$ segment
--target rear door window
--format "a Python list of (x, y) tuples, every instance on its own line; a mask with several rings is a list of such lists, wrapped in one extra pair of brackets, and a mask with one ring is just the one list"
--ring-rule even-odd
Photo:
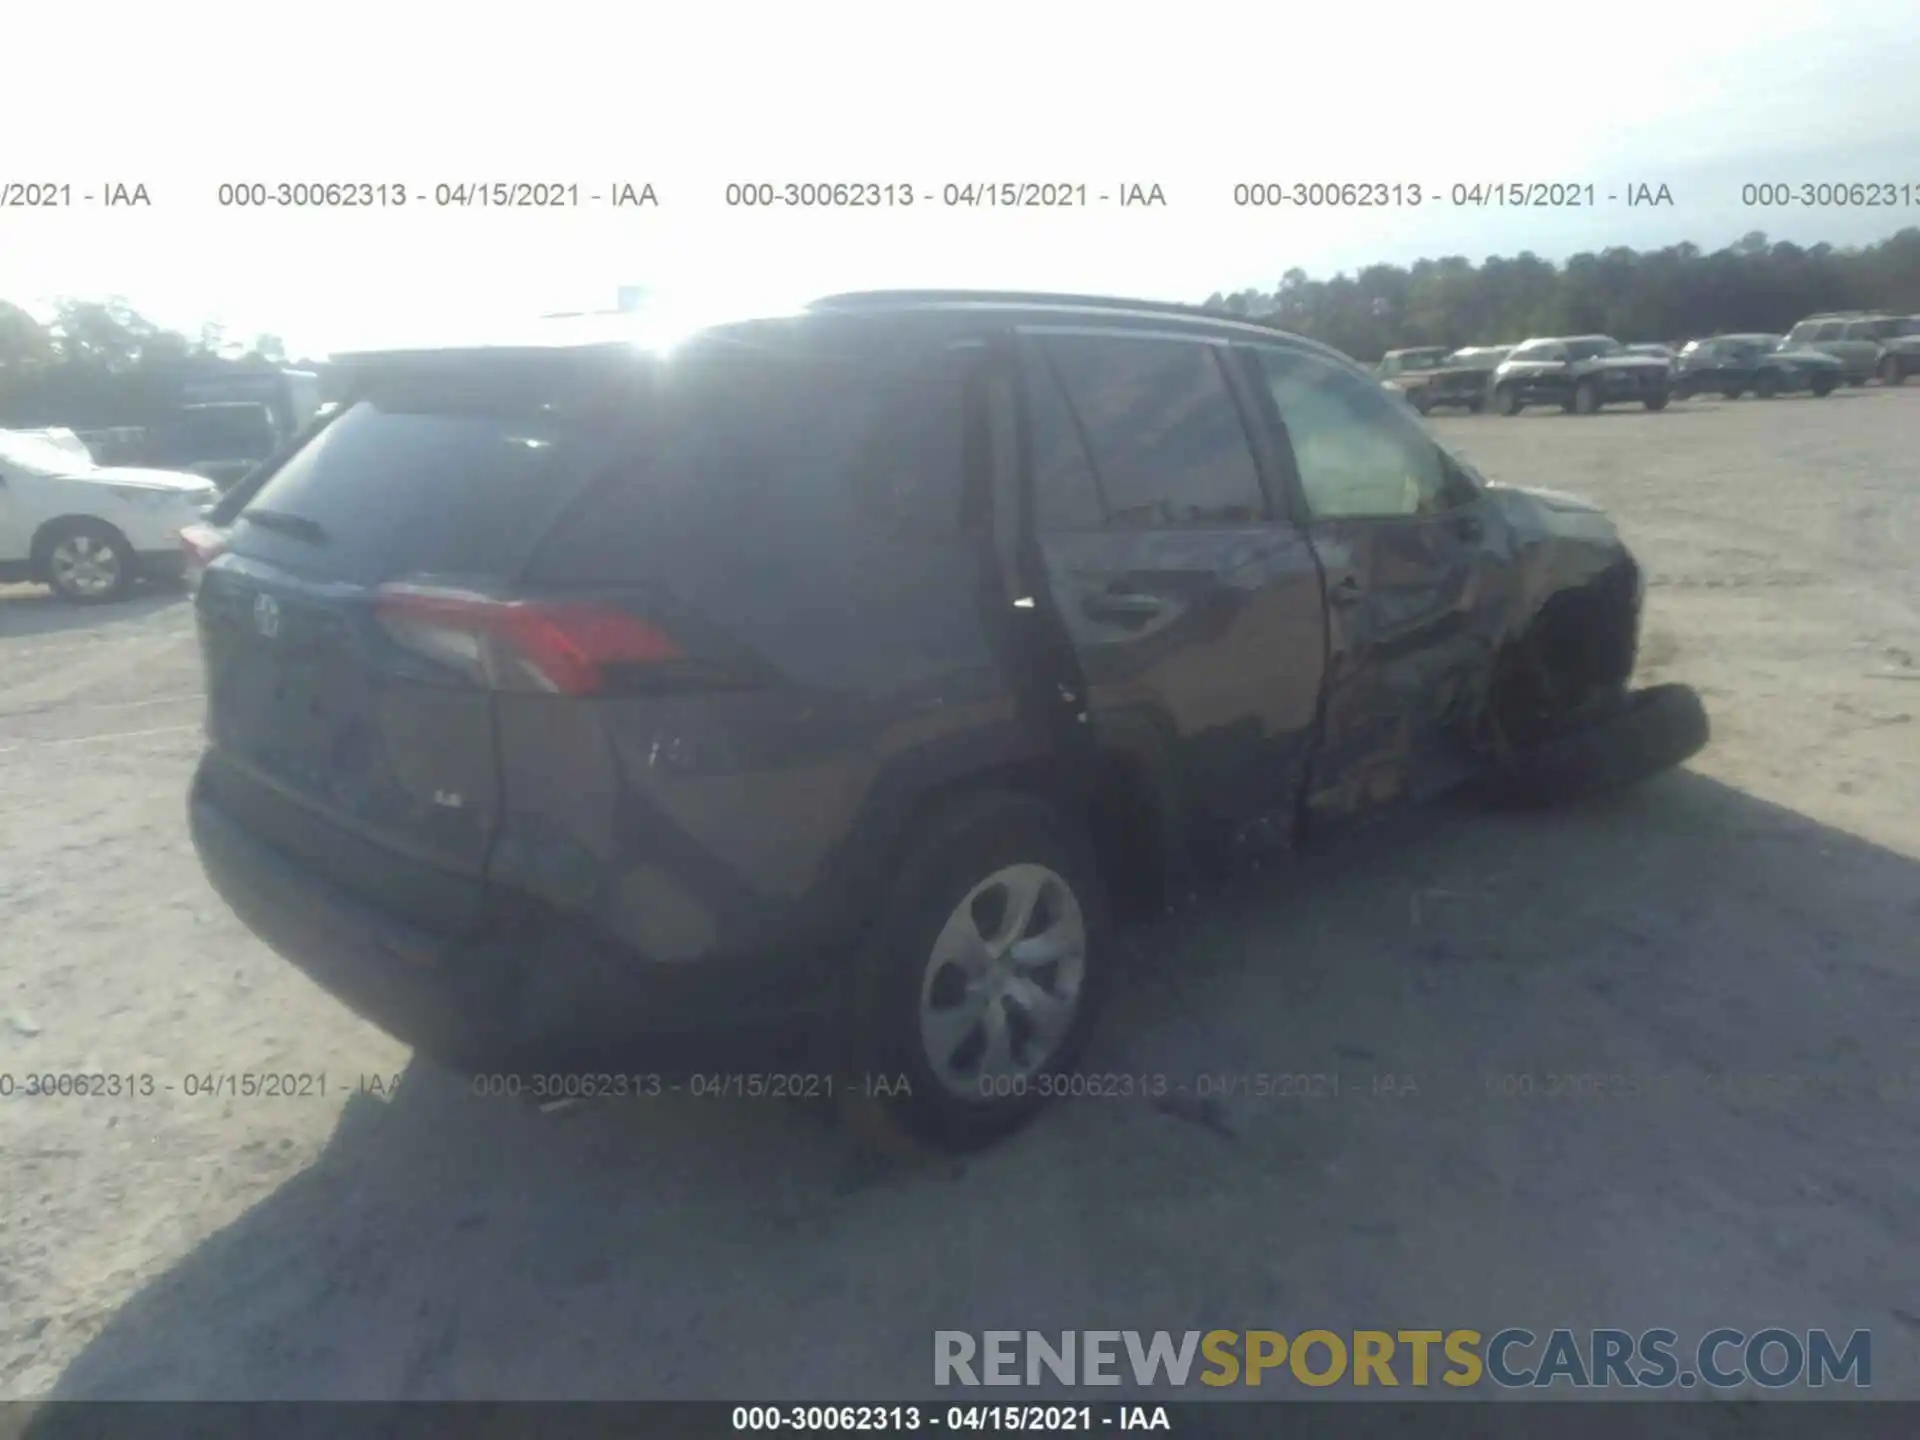
[(1047, 335), (1041, 344), (1087, 443), (1106, 506), (1106, 523), (1115, 528), (1157, 528), (1254, 523), (1264, 518), (1265, 504), (1257, 467), (1244, 422), (1222, 366), (1220, 346), (1177, 339), (1115, 335)]
[(1022, 382), (1026, 412), (1027, 460), (1032, 485), (1034, 522), (1037, 531), (1054, 534), (1103, 529), (1108, 515), (1100, 494), (1099, 484), (1069, 405), (1050, 367), (1040, 355), (1023, 356)]

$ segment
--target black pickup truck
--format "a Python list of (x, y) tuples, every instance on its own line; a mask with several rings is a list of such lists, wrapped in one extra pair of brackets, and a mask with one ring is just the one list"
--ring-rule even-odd
[(1601, 335), (1529, 339), (1517, 347), (1492, 373), (1492, 393), (1497, 413), (1512, 417), (1531, 404), (1554, 403), (1569, 413), (1591, 414), (1612, 403), (1636, 402), (1653, 411), (1665, 409), (1671, 397), (1669, 362), (1663, 357), (1633, 354), (1612, 337)]

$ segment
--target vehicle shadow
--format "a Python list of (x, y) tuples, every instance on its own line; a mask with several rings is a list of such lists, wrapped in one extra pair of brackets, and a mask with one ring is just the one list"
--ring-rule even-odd
[(84, 630), (108, 630), (142, 620), (186, 603), (189, 594), (184, 586), (173, 582), (151, 582), (140, 585), (123, 601), (98, 605), (77, 605), (64, 601), (44, 587), (35, 585), (0, 586), (0, 639), (59, 634)]
[[(1916, 861), (1684, 770), (1608, 800), (1549, 815), (1490, 814), (1455, 805), (1393, 823), (1129, 935), (1130, 971), (1085, 1068), (1095, 1093), (1061, 1102), (1026, 1133), (966, 1161), (868, 1149), (779, 1102), (638, 1100), (554, 1116), (472, 1096), (462, 1081), (415, 1062), (391, 1100), (355, 1096), (319, 1159), (125, 1303), (60, 1377), (52, 1399), (916, 1399), (930, 1394), (934, 1329), (1441, 1327), (1664, 1325), (1694, 1336), (1722, 1323), (1902, 1327), (1889, 1313), (1913, 1303), (1889, 1257), (1920, 1236), (1913, 1097), (1920, 1000), (1910, 949), (1920, 902)], [(1887, 1344), (1873, 1375), (1878, 1395), (1920, 1394), (1920, 1374)], [(1340, 1396), (1283, 1383), (1266, 1398)], [(57, 1406), (27, 1433), (59, 1434)]]

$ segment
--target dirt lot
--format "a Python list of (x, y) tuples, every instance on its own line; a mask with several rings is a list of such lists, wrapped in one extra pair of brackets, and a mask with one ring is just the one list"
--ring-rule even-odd
[[(1652, 572), (1644, 669), (1703, 689), (1717, 736), (1693, 767), (1604, 805), (1536, 818), (1437, 812), (1290, 870), (1257, 890), (1134, 938), (1142, 971), (1103, 1029), (1096, 1072), (1337, 1073), (1339, 1097), (1162, 1109), (1135, 1100), (1070, 1101), (1013, 1143), (968, 1163), (863, 1163), (820, 1124), (773, 1102), (663, 1101), (547, 1117), (467, 1094), (349, 1015), (241, 932), (202, 884), (184, 834), (182, 796), (197, 741), (199, 679), (185, 604), (169, 595), (98, 613), (63, 610), (29, 590), (0, 592), (0, 1073), (95, 1071), (158, 1078), (151, 1097), (0, 1101), (0, 1395), (19, 1397), (912, 1397), (929, 1385), (934, 1328), (1673, 1327), (1688, 1343), (1713, 1326), (1872, 1329), (1877, 1393), (1920, 1395), (1920, 703), (1920, 387), (1811, 400), (1684, 404), (1659, 415), (1462, 417), (1437, 424), (1494, 478), (1583, 492), (1613, 509)], [(188, 1077), (220, 1072), (323, 1073), (325, 1098), (188, 1096)], [(1565, 1094), (1566, 1075), (1616, 1077), (1598, 1093)]]

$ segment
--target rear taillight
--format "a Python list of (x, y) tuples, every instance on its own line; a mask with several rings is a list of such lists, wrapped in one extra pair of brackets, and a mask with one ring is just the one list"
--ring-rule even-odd
[(503, 600), (471, 592), (432, 587), (392, 585), (380, 589), (375, 612), (383, 628), (398, 644), (493, 688), (581, 696), (603, 691), (610, 668), (660, 664), (681, 658), (681, 649), (668, 634), (646, 620), (611, 606), (575, 601)]

